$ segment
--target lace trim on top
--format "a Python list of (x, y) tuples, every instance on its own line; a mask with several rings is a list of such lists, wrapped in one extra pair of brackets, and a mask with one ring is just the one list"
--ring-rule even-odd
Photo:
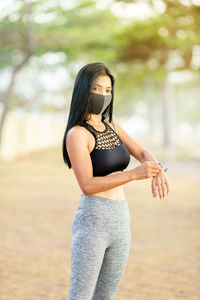
[(82, 123), (87, 127), (89, 131), (93, 131), (90, 133), (94, 133), (96, 141), (94, 149), (92, 151), (96, 149), (112, 149), (122, 144), (122, 142), (116, 132), (104, 121), (103, 122), (105, 126), (106, 127), (104, 131), (100, 131), (96, 130), (93, 126), (85, 122), (86, 123)]

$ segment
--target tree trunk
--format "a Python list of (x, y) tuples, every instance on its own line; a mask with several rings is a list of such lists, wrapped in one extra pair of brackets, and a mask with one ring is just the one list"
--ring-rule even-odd
[(174, 100), (175, 102), (174, 95), (174, 89), (173, 84), (169, 82), (168, 77), (167, 75), (164, 84), (163, 106), (163, 132), (164, 142), (165, 158), (168, 160), (174, 160), (176, 156), (175, 153), (175, 148), (173, 139), (174, 119)]
[(2, 96), (3, 110), (0, 121), (0, 143), (1, 145), (3, 125), (5, 121), (8, 108), (9, 101), (10, 101), (15, 81), (16, 76), (17, 74), (27, 62), (32, 55), (36, 48), (36, 44), (35, 39), (34, 30), (31, 18), (32, 10), (32, 5), (24, 0), (23, 3), (24, 1), (25, 12), (23, 16), (27, 20), (26, 31), (27, 44), (27, 48), (24, 55), (24, 58), (18, 65), (14, 66), (11, 76), (10, 82), (6, 91)]
[(29, 53), (18, 66), (15, 67), (11, 75), (11, 79), (9, 85), (7, 89), (3, 95), (2, 97), (3, 109), (0, 121), (0, 143), (1, 145), (2, 136), (3, 126), (5, 122), (7, 112), (8, 108), (8, 106), (11, 96), (14, 85), (15, 80), (16, 76), (19, 71), (25, 64), (29, 59), (31, 55), (30, 53)]

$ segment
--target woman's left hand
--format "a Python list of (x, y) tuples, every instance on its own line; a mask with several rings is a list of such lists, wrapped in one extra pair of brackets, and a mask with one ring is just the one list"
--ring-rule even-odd
[(165, 198), (169, 193), (169, 184), (167, 178), (167, 177), (162, 169), (158, 174), (159, 175), (153, 176), (152, 181), (152, 191), (153, 197), (156, 197), (157, 199), (157, 192), (158, 192), (160, 199), (165, 199)]

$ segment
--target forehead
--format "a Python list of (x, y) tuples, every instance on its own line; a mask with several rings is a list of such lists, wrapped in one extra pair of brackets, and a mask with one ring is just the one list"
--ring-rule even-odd
[(93, 84), (94, 85), (99, 85), (103, 87), (112, 87), (112, 83), (110, 77), (107, 75), (103, 76), (98, 76), (94, 79)]

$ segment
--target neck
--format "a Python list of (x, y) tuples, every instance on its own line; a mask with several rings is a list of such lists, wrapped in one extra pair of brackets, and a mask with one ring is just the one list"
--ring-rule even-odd
[[(101, 124), (102, 115), (100, 114), (93, 114), (91, 113), (89, 117), (89, 121), (95, 125), (96, 126), (102, 125)], [(88, 119), (87, 117), (86, 119)]]

